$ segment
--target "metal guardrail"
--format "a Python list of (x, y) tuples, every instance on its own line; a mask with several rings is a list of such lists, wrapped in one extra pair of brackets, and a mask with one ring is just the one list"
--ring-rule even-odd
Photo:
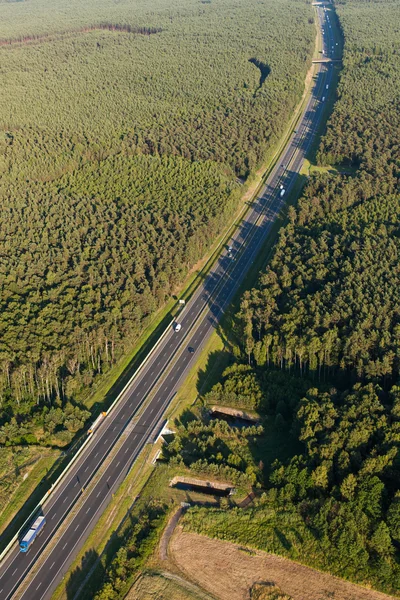
[[(81, 446), (65, 468), (36, 506), (20, 528), (0, 554), (0, 566), (10, 550), (18, 540), (20, 536), (32, 521), (39, 510), (43, 509), (59, 485), (66, 476), (79, 457), (92, 440), (94, 434), (97, 429), (93, 429), (88, 431), (87, 437)], [(165, 329), (157, 341), (151, 349), (137, 369), (105, 413), (102, 422), (103, 423), (119, 402), (132, 382), (136, 379), (154, 352), (171, 328), (175, 319), (173, 319)]]
[[(63, 471), (33, 510), (19, 530), (13, 537), (5, 548), (0, 554), (0, 566), (12, 547), (17, 541), (22, 532), (26, 529), (33, 519), (37, 512), (45, 506), (61, 482), (66, 476), (72, 467), (83, 452), (84, 449), (90, 444), (97, 429), (89, 430), (86, 439), (68, 464)], [(99, 426), (105, 421), (108, 415), (112, 412), (119, 402), (128, 388), (140, 373), (156, 349), (170, 330), (175, 320), (174, 318), (163, 332), (137, 369), (105, 413), (104, 417)], [(261, 181), (255, 192), (254, 196), (258, 193), (260, 188), (265, 184), (264, 176)], [(225, 244), (224, 238), (218, 245), (217, 248)], [(300, 119), (300, 115), (296, 117)], [(200, 315), (203, 311), (203, 310), (200, 311)]]

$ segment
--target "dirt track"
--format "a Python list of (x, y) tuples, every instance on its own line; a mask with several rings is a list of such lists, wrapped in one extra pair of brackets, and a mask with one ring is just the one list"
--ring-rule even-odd
[(262, 552), (251, 554), (241, 549), (238, 545), (209, 538), (195, 534), (185, 533), (178, 527), (171, 540), (169, 548), (170, 556), (182, 572), (191, 580), (195, 582), (221, 600), (249, 600), (251, 586), (257, 582), (270, 582), (275, 584), (285, 593), (290, 595), (295, 600), (388, 600), (393, 597), (355, 585), (296, 563), (284, 558)]

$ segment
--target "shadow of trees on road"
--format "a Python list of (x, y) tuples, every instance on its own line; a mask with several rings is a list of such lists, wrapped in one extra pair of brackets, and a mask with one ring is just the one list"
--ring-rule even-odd
[(99, 570), (99, 575), (97, 578), (98, 581), (102, 581), (105, 575), (105, 571), (99, 560), (99, 554), (93, 549), (86, 552), (82, 558), (81, 564), (72, 571), (70, 576), (66, 585), (66, 596), (68, 600), (78, 599), (83, 588), (85, 580), (89, 575), (92, 569), (95, 568)]

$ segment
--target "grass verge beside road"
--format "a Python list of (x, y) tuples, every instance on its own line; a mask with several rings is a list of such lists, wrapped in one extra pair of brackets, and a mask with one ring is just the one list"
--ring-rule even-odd
[[(38, 498), (32, 501), (31, 498), (40, 482), (45, 478), (57, 459), (61, 456), (61, 451), (49, 448), (27, 447), (17, 448), (5, 447), (0, 450), (0, 476), (1, 480), (0, 495), (0, 505), (2, 508), (0, 514), (0, 533), (3, 533), (7, 526), (13, 519), (16, 515), (18, 508), (28, 502), (33, 507), (43, 494), (43, 490), (39, 489)], [(23, 454), (25, 459), (21, 465), (14, 457), (19, 451)]]
[(125, 526), (128, 526), (131, 520), (140, 513), (143, 508), (151, 499), (156, 498), (172, 508), (184, 500), (194, 503), (219, 505), (214, 497), (195, 492), (190, 492), (169, 487), (169, 483), (175, 475), (189, 475), (189, 470), (165, 464), (154, 466), (152, 461), (160, 446), (148, 444), (140, 455), (138, 460), (134, 467), (115, 494), (113, 500), (104, 512), (82, 549), (77, 556), (67, 575), (60, 584), (52, 596), (53, 600), (93, 600), (93, 591), (92, 582), (96, 582), (107, 568), (121, 544)]
[[(259, 192), (278, 159), (281, 152), (299, 119), (310, 90), (312, 80), (311, 69), (307, 77), (304, 95), (286, 129), (284, 136), (270, 151), (264, 164), (244, 187), (244, 193), (233, 222), (217, 239), (204, 258), (199, 262), (188, 276), (176, 296), (172, 298), (161, 308), (153, 316), (138, 339), (133, 342), (132, 347), (100, 381), (90, 396), (86, 399), (85, 404), (92, 409), (94, 417), (102, 410), (106, 409), (127, 383), (154, 344), (179, 310), (178, 297), (183, 299), (188, 300), (212, 267), (220, 252), (221, 246), (227, 241), (238, 226), (248, 208), (252, 198)], [(47, 459), (38, 471), (47, 475), (42, 480), (38, 474), (35, 483), (42, 483), (42, 488), (37, 493), (33, 485), (25, 486), (21, 482), (20, 487), (7, 508), (7, 513), (2, 522), (6, 528), (15, 514), (20, 511), (14, 523), (2, 540), (3, 548), (27, 517), (43, 494), (43, 489), (54, 481), (60, 472), (60, 466), (64, 466), (70, 458), (67, 454), (54, 470), (54, 460)], [(31, 494), (27, 500), (26, 496), (28, 489)], [(281, 224), (273, 226), (278, 230)], [(21, 510), (26, 503), (26, 509)]]
[[(180, 411), (186, 403), (194, 403), (200, 390), (212, 385), (219, 377), (223, 364), (227, 365), (231, 360), (235, 345), (225, 332), (231, 330), (230, 324), (238, 307), (238, 303), (243, 290), (254, 284), (261, 269), (265, 266), (277, 237), (280, 227), (285, 223), (286, 215), (285, 210), (274, 223), (268, 240), (252, 266), (251, 271), (236, 296), (235, 301), (224, 318), (218, 333), (214, 334), (199, 357), (198, 363), (192, 370), (187, 380), (181, 389), (170, 414), (173, 415), (178, 405)], [(73, 573), (80, 570), (79, 563), (84, 563), (85, 574), (91, 567), (89, 557), (94, 557), (92, 566), (97, 560), (96, 556), (108, 546), (107, 541), (114, 531), (116, 526), (127, 512), (127, 506), (144, 482), (151, 474), (152, 465), (147, 465), (144, 451), (133, 470), (115, 495), (115, 501), (104, 513), (74, 564)], [(170, 321), (177, 307), (175, 299), (171, 299), (154, 317), (135, 344), (135, 348), (123, 358), (105, 378), (90, 399), (90, 406), (107, 404), (125, 384), (164, 328)], [(189, 298), (212, 266), (220, 250), (221, 245), (229, 238), (248, 207), (244, 199), (234, 223), (220, 236), (195, 273), (191, 273), (186, 282), (185, 290), (181, 293), (181, 297)], [(289, 126), (285, 135), (271, 157), (268, 165), (249, 186), (244, 197), (249, 197), (250, 189), (258, 193), (297, 123), (307, 98), (306, 93)], [(301, 187), (296, 193), (292, 192), (288, 200), (288, 206), (296, 200)], [(57, 597), (62, 598), (66, 588), (63, 584)], [(127, 489), (130, 481), (129, 493), (123, 494)], [(70, 599), (71, 584), (67, 595)], [(142, 464), (142, 472), (136, 472)]]

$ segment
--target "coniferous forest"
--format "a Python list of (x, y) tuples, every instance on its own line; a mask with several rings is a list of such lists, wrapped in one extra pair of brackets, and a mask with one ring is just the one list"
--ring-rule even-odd
[[(292, 458), (275, 460), (264, 472), (255, 471), (261, 494), (250, 509), (193, 509), (186, 515), (186, 525), (197, 531), (277, 553), (397, 596), (400, 592), (400, 329), (399, 308), (400, 198), (399, 181), (400, 73), (399, 2), (347, 0), (335, 4), (345, 38), (344, 59), (335, 107), (317, 156), (320, 166), (345, 165), (354, 175), (339, 175), (332, 169), (312, 175), (296, 208), (291, 208), (268, 268), (261, 274), (257, 287), (243, 295), (236, 327), (242, 345), (243, 376), (237, 366), (235, 378), (226, 373), (211, 395), (235, 406), (239, 397), (246, 408), (251, 396), (266, 420), (285, 433), (288, 445), (293, 444)], [(276, 378), (286, 379), (286, 395), (275, 394), (271, 382)]]
[[(48, 0), (37, 0), (33, 13), (28, 2), (0, 2), (2, 88), (8, 101), (0, 104), (1, 136), (0, 192), (2, 201), (0, 241), (0, 444), (14, 446), (22, 443), (67, 445), (90, 416), (85, 403), (92, 387), (137, 338), (156, 309), (171, 295), (238, 207), (243, 186), (277, 140), (302, 93), (315, 35), (311, 4), (298, 0), (245, 1), (225, 0), (139, 0), (114, 3), (71, 0), (67, 9), (57, 0), (58, 10), (48, 11)], [(296, 207), (291, 208), (268, 266), (253, 289), (243, 295), (234, 326), (241, 350), (216, 385), (201, 398), (201, 410), (177, 421), (175, 439), (164, 450), (163, 459), (174, 467), (225, 480), (256, 495), (250, 506), (241, 509), (225, 497), (219, 508), (191, 508), (182, 523), (192, 530), (282, 555), (396, 596), (400, 594), (400, 321), (399, 317), (400, 163), (400, 5), (398, 0), (338, 0), (335, 4), (346, 44), (334, 110), (317, 152), (317, 163), (326, 169), (312, 175)], [(101, 597), (118, 597), (122, 571), (126, 578), (142, 555), (122, 549), (109, 571)], [(257, 413), (261, 421), (243, 429), (210, 417), (209, 406), (215, 404)], [(133, 546), (162, 525), (166, 508), (155, 503), (130, 533)]]
[(302, 1), (274, 0), (265, 4), (252, 0), (244, 3), (233, 0), (128, 1), (110, 4), (107, 0), (70, 2), (39, 0), (32, 2), (0, 2), (0, 40), (2, 95), (6, 100), (0, 105), (0, 190), (2, 213), (0, 225), (0, 444), (40, 443), (66, 445), (89, 417), (85, 402), (93, 385), (134, 342), (156, 309), (173, 293), (238, 208), (243, 184), (261, 163), (280, 135), (303, 91), (305, 75), (310, 64), (315, 34), (312, 7)]

